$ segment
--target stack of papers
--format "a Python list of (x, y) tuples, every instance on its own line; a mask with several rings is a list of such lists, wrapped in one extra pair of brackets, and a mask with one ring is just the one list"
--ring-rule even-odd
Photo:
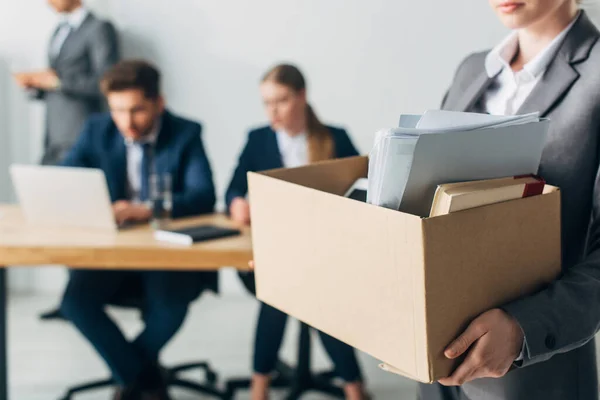
[(538, 113), (514, 116), (496, 116), (484, 114), (431, 110), (422, 115), (401, 115), (399, 128), (385, 129), (376, 133), (375, 142), (369, 158), (369, 181), (367, 199), (369, 203), (425, 217), (429, 214), (435, 191), (439, 184), (496, 178), (537, 173), (550, 121), (540, 119)]

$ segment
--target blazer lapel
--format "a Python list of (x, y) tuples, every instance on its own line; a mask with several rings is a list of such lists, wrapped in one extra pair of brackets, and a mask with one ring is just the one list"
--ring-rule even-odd
[(491, 85), (495, 78), (489, 78), (487, 74), (484, 69), (471, 83), (464, 92), (464, 93), (457, 101), (454, 105), (450, 105), (449, 109), (456, 111), (466, 111), (470, 110), (473, 106), (480, 98), (487, 88)]
[[(77, 34), (81, 32), (86, 29), (86, 28), (89, 23), (94, 17), (90, 12), (88, 14), (83, 21), (80, 26), (76, 29), (71, 29), (71, 30), (65, 39), (61, 47), (55, 57), (50, 59), (51, 64), (54, 68), (58, 61), (68, 56), (68, 54), (71, 48), (77, 48), (77, 39), (83, 36)], [(53, 35), (53, 40), (55, 37)]]
[(58, 57), (59, 54), (53, 54), (52, 50), (53, 48), (54, 42), (58, 33), (60, 30), (60, 26), (61, 25), (57, 26), (52, 35), (49, 43), (48, 50), (48, 57), (49, 63), (52, 68), (55, 68), (55, 62)]
[(113, 201), (128, 198), (127, 164), (127, 151), (125, 141), (116, 127), (113, 127), (113, 133), (107, 147), (107, 149), (110, 153), (111, 166), (106, 170), (111, 174), (107, 177)]
[(166, 173), (170, 171), (170, 148), (169, 143), (172, 131), (172, 116), (169, 111), (165, 111), (161, 117), (160, 127), (154, 148), (154, 166), (157, 173)]
[(557, 104), (564, 95), (578, 78), (579, 75), (566, 60), (559, 58), (555, 58), (541, 79), (535, 86), (533, 90), (519, 109), (517, 114), (525, 114), (535, 112), (539, 112), (541, 117), (546, 115), (553, 105)]
[(519, 114), (534, 112), (538, 111), (542, 117), (547, 114), (555, 105), (559, 103), (570, 88), (580, 76), (574, 65), (587, 59), (592, 47), (598, 39), (597, 29), (582, 10), (581, 14), (567, 35), (557, 54), (549, 65), (546, 72), (518, 111)]
[(265, 155), (268, 157), (270, 166), (272, 168), (283, 168), (283, 161), (280, 150), (278, 145), (276, 132), (269, 128), (269, 134), (267, 135), (265, 149)]

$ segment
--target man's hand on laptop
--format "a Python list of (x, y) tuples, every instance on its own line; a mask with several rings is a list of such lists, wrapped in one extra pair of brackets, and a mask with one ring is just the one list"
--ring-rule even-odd
[(144, 205), (139, 204), (135, 204), (127, 201), (119, 200), (113, 204), (113, 211), (117, 224), (121, 225), (128, 222), (143, 222), (149, 220), (151, 217), (151, 210)]

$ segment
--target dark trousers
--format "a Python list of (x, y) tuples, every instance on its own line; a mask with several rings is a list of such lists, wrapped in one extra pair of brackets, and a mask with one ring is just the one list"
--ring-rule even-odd
[(432, 384), (427, 384), (419, 383), (418, 396), (418, 400), (468, 400), (459, 387), (446, 387), (436, 382)]
[[(145, 271), (113, 271), (73, 270), (62, 301), (61, 310), (64, 317), (71, 321), (93, 346), (109, 367), (115, 380), (122, 385), (132, 385), (148, 364), (158, 362), (159, 352), (178, 330), (182, 324), (186, 315), (189, 303), (200, 294), (202, 289), (201, 280), (197, 274), (185, 272)], [(128, 341), (116, 324), (107, 314), (103, 308), (108, 304), (121, 304), (121, 296), (127, 296), (130, 283), (137, 281), (141, 290), (139, 297), (145, 328), (133, 342)]]
[[(262, 302), (257, 326), (254, 351), (254, 371), (261, 374), (268, 374), (273, 371), (277, 363), (279, 350), (281, 345), (288, 316), (284, 313)], [(335, 367), (336, 374), (346, 382), (356, 382), (362, 380), (360, 370), (354, 349), (346, 344), (339, 341), (324, 333), (319, 332), (323, 344)]]

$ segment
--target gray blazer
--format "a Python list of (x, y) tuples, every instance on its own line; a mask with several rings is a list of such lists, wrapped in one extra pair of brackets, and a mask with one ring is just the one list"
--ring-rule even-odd
[[(543, 76), (517, 113), (538, 112), (551, 120), (549, 136), (543, 155), (539, 172), (550, 184), (560, 187), (562, 194), (562, 229), (563, 273), (559, 279), (537, 294), (507, 304), (503, 308), (517, 319), (525, 333), (525, 358), (521, 366), (499, 379), (482, 379), (463, 386), (457, 397), (422, 395), (423, 399), (458, 398), (500, 400), (580, 400), (598, 399), (598, 389), (594, 335), (600, 328), (600, 187), (599, 167), (600, 153), (600, 33), (583, 11)], [(443, 109), (459, 111), (475, 110), (483, 93), (494, 80), (487, 77), (484, 65), (486, 52), (468, 56), (459, 67), (453, 82), (443, 102)], [(424, 393), (433, 388), (423, 385)]]
[(111, 23), (100, 20), (90, 13), (77, 30), (71, 32), (67, 37), (60, 51), (56, 57), (50, 57), (49, 63), (51, 68), (56, 71), (61, 81), (61, 87), (55, 91), (38, 91), (34, 94), (37, 98), (45, 100), (47, 108), (45, 146), (42, 164), (57, 164), (76, 141), (84, 122), (90, 114), (105, 110), (105, 103), (99, 88), (99, 81), (105, 70), (118, 61), (119, 57), (119, 49), (117, 35), (115, 29)]

